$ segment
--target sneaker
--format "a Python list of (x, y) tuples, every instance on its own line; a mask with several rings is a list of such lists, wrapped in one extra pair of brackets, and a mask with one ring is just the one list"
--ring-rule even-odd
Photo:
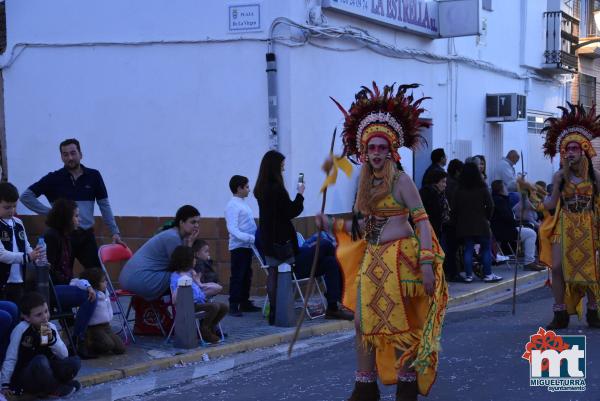
[(206, 342), (213, 344), (215, 344), (221, 341), (221, 338), (219, 337), (208, 328), (207, 327), (203, 327), (201, 326), (200, 330), (202, 337), (202, 339)]
[(461, 282), (461, 283), (465, 282), (465, 280), (463, 276), (459, 274), (456, 274), (456, 275), (449, 277), (446, 278), (446, 281), (449, 282)]
[(459, 274), (463, 282), (467, 283), (471, 283), (473, 280), (473, 276), (471, 275), (467, 275), (464, 273)]
[(527, 264), (524, 266), (524, 270), (533, 271), (542, 271), (546, 270), (546, 267), (538, 264), (534, 262)]
[(508, 261), (511, 258), (505, 255), (497, 254), (495, 260), (498, 263), (500, 263)]
[(48, 398), (66, 398), (70, 396), (76, 392), (77, 390), (74, 386), (67, 384), (60, 384), (56, 390), (52, 393), (48, 395)]
[(497, 282), (502, 280), (503, 278), (493, 273), (489, 275), (486, 275), (483, 279), (484, 282), (489, 283)]
[(243, 312), (258, 312), (262, 311), (262, 308), (255, 306), (251, 301), (247, 301), (247, 302), (241, 304), (239, 309)]
[(81, 383), (77, 380), (72, 380), (67, 383), (67, 384), (75, 388), (75, 392), (79, 391), (81, 388)]

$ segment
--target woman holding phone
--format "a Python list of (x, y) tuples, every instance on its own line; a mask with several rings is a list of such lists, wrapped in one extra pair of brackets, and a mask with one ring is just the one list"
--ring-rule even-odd
[(285, 187), (282, 174), (285, 167), (285, 157), (279, 152), (272, 150), (266, 153), (262, 159), (256, 184), (254, 188), (254, 195), (258, 202), (259, 208), (259, 240), (266, 262), (269, 266), (268, 273), (267, 290), (270, 304), (269, 319), (269, 324), (273, 325), (275, 319), (277, 280), (277, 266), (285, 262), (290, 263), (294, 262), (294, 257), (299, 251), (295, 228), (292, 223), (292, 219), (298, 216), (303, 211), (304, 193), (305, 188), (302, 174), (299, 178), (296, 197), (292, 201)]

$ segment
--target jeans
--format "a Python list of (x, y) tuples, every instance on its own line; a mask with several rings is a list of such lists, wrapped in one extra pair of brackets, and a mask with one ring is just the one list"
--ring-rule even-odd
[(252, 273), (252, 266), (251, 268), (253, 253), (251, 248), (238, 248), (230, 251), (231, 259), (231, 269), (229, 297), (230, 304), (241, 304), (248, 303), (249, 299)]
[(471, 237), (464, 237), (464, 243), (465, 247), (464, 252), (464, 263), (465, 273), (468, 277), (473, 275), (473, 252), (475, 243), (479, 243), (484, 273), (486, 275), (491, 275), (491, 244), (490, 237), (482, 236), (473, 236)]
[(97, 302), (97, 298), (93, 303), (88, 300), (88, 292), (75, 286), (65, 285), (56, 285), (55, 288), (58, 300), (63, 311), (68, 310), (75, 307), (79, 308), (76, 315), (74, 330), (73, 334), (76, 339), (83, 339), (84, 334), (90, 320), (95, 310)]
[[(329, 241), (320, 239), (319, 257), (316, 269), (316, 276), (324, 276), (327, 291), (325, 295), (327, 300), (328, 306), (337, 307), (337, 302), (341, 300), (342, 290), (342, 278), (341, 271), (335, 256), (335, 246)], [(309, 277), (315, 253), (316, 246), (300, 247), (300, 251), (295, 258), (295, 262), (294, 271), (298, 279)]]
[(47, 395), (53, 393), (57, 389), (60, 384), (65, 384), (75, 378), (80, 368), (81, 363), (79, 357), (68, 357), (64, 359), (53, 359), (49, 360), (45, 355), (36, 355), (17, 375), (18, 384), (26, 393), (38, 395)]
[(8, 347), (11, 333), (14, 328), (20, 321), (18, 308), (16, 304), (6, 301), (0, 301), (0, 366), (4, 359), (6, 351)]

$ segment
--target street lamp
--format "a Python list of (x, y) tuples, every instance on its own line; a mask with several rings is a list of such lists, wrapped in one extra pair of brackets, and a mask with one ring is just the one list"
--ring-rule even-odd
[[(572, 46), (573, 49), (576, 50), (583, 47), (593, 43), (597, 43), (600, 42), (600, 37), (592, 37), (585, 41), (581, 42), (576, 45)], [(598, 10), (593, 11), (593, 16), (597, 31), (600, 31), (600, 9)]]

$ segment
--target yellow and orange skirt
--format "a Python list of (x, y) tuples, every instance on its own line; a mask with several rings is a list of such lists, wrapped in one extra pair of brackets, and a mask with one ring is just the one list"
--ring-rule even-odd
[(583, 312), (583, 299), (587, 290), (591, 291), (596, 297), (596, 302), (600, 304), (600, 273), (598, 257), (598, 232), (597, 223), (593, 210), (576, 213), (567, 211), (558, 204), (554, 216), (546, 215), (540, 230), (541, 249), (540, 254), (540, 261), (552, 268), (552, 244), (560, 244), (561, 250), (561, 266), (565, 283), (565, 302), (569, 314), (578, 314), (581, 319)]
[(364, 342), (375, 349), (378, 374), (383, 384), (396, 384), (397, 374), (399, 368), (409, 365), (413, 367), (417, 373), (418, 390), (423, 396), (428, 394), (435, 380), (437, 370), (439, 346), (443, 321), (448, 299), (448, 291), (443, 272), (442, 264), (444, 256), (437, 240), (434, 235), (434, 250), (435, 257), (433, 268), (435, 279), (435, 289), (434, 296), (430, 297), (425, 293), (418, 261), (419, 245), (417, 237), (413, 236), (378, 245), (370, 244), (363, 240), (353, 241), (345, 231), (337, 231), (336, 235), (338, 246), (336, 254), (344, 276), (344, 290), (342, 302), (346, 307), (356, 312), (360, 322), (360, 330)]

